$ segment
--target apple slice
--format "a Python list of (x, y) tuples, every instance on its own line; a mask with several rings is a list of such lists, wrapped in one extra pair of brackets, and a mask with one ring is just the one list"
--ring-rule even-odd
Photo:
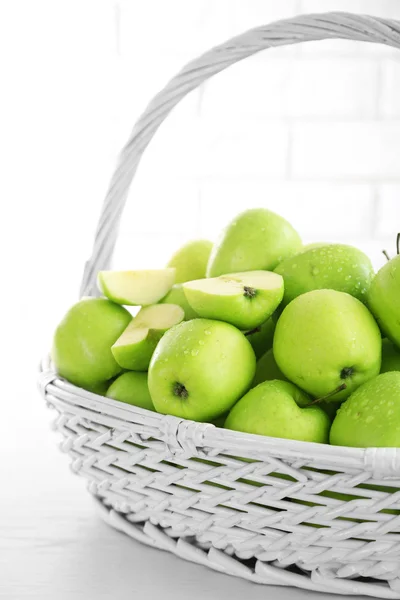
[(173, 285), (175, 280), (175, 268), (166, 268), (159, 270), (117, 271), (100, 271), (98, 274), (98, 286), (101, 292), (109, 299), (116, 303), (124, 305), (146, 306), (157, 303), (160, 300), (169, 292)]
[(184, 293), (191, 307), (201, 317), (224, 321), (230, 323), (243, 330), (255, 328), (261, 325), (270, 317), (282, 300), (284, 291), (283, 278), (274, 273), (260, 270), (222, 275), (218, 277), (192, 281), (183, 284)]
[(142, 308), (136, 316), (111, 348), (114, 357), (118, 364), (122, 367), (130, 370), (143, 371), (147, 370), (153, 353), (159, 340), (168, 329), (184, 320), (185, 312), (180, 306), (171, 304), (159, 304)]

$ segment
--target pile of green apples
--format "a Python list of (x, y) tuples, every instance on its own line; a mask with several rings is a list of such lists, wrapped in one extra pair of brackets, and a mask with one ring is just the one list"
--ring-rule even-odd
[(244, 432), (296, 440), (360, 447), (400, 446), (400, 235), (397, 242), (397, 256), (390, 260), (375, 274), (369, 258), (357, 248), (345, 244), (323, 243), (303, 245), (300, 236), (284, 218), (264, 208), (242, 212), (225, 228), (215, 244), (204, 240), (194, 240), (178, 250), (164, 269), (136, 271), (103, 271), (98, 274), (98, 286), (103, 297), (82, 299), (69, 310), (55, 332), (52, 359), (59, 375), (74, 384), (92, 392), (146, 409)]

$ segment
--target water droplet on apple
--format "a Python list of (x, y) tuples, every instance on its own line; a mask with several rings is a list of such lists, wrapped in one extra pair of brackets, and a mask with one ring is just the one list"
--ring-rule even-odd
[(206, 329), (205, 332), (204, 330), (205, 335), (211, 335), (211, 331)]
[(339, 273), (343, 270), (342, 267), (339, 267), (337, 270), (338, 274)]
[(194, 349), (191, 351), (191, 355), (194, 356), (198, 355), (198, 353), (199, 351)]
[(352, 277), (353, 276), (349, 275), (345, 277), (345, 280), (349, 281), (350, 279), (351, 281)]
[(365, 422), (368, 423), (372, 422), (374, 419), (375, 418), (371, 415), (370, 415), (366, 417)]
[(203, 346), (204, 345), (204, 341), (203, 340), (199, 340), (199, 345)]

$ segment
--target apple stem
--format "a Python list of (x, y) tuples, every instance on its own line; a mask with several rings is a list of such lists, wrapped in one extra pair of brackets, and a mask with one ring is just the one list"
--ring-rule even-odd
[(400, 231), (397, 235), (396, 242), (397, 255), (400, 255)]
[(261, 326), (259, 326), (255, 328), (244, 333), (245, 336), (249, 336), (255, 333), (257, 333), (261, 331)]
[(343, 383), (335, 389), (324, 396), (314, 400), (310, 403), (311, 405), (316, 404), (317, 404), (328, 399), (341, 391), (345, 390), (347, 387), (346, 383)]
[(389, 255), (387, 251), (386, 250), (382, 250), (382, 252), (386, 258), (388, 262), (389, 261), (391, 260)]

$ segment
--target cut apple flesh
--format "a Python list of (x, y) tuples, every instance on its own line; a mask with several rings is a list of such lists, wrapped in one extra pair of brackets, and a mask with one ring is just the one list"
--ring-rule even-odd
[(254, 271), (250, 272), (235, 273), (184, 283), (183, 288), (188, 302), (200, 317), (215, 319), (228, 322), (244, 330), (259, 326), (273, 313), (283, 298), (284, 285), (282, 277), (272, 272), (264, 271)]
[(146, 306), (156, 303), (164, 297), (171, 289), (175, 279), (175, 268), (165, 268), (167, 269), (155, 270), (129, 271), (101, 271), (98, 275), (98, 286), (101, 292), (109, 299), (119, 304), (126, 305)]
[(255, 271), (251, 272), (237, 273), (224, 275), (214, 278), (203, 279), (185, 283), (183, 286), (184, 290), (197, 290), (207, 294), (218, 296), (235, 296), (242, 295), (251, 298), (256, 297), (258, 290), (278, 290), (282, 288), (282, 278), (273, 272), (261, 271)]
[(114, 356), (119, 365), (127, 369), (134, 370), (147, 370), (152, 355), (158, 342), (164, 333), (173, 326), (184, 320), (184, 310), (179, 306), (171, 304), (159, 304), (142, 308), (114, 344), (111, 349)]
[(184, 310), (178, 305), (166, 303), (167, 304), (157, 304), (153, 306), (148, 306), (141, 309), (131, 322), (130, 326), (138, 328), (140, 327), (163, 330), (168, 329), (175, 324), (181, 322), (184, 316)]

